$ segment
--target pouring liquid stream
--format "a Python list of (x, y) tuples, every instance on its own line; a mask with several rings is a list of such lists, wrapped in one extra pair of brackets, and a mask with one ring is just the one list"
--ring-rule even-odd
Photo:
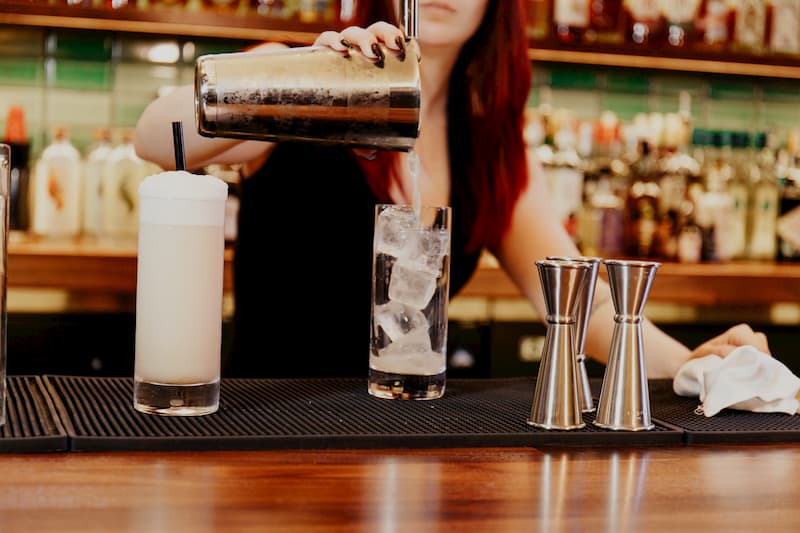
[(420, 223), (421, 201), (421, 194), (419, 184), (420, 162), (418, 154), (412, 149), (407, 152), (407, 167), (412, 180), (413, 189), (412, 190), (412, 205), (418, 226)]

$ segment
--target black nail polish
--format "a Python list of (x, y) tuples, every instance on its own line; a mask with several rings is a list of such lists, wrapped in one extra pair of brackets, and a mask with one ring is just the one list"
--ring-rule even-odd
[(385, 59), (384, 53), (380, 47), (377, 43), (372, 43), (371, 48), (372, 52), (377, 56), (377, 61), (376, 65), (383, 68)]
[(395, 42), (399, 48), (400, 50), (398, 56), (401, 61), (404, 61), (406, 57), (405, 41), (402, 36), (398, 36), (397, 38), (396, 36)]
[(342, 45), (349, 49), (352, 49), (354, 46), (350, 41), (346, 39), (343, 39), (340, 41)]

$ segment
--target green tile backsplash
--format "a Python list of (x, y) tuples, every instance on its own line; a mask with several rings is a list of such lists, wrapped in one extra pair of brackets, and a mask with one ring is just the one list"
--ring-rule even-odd
[[(87, 146), (96, 127), (133, 127), (143, 110), (163, 89), (193, 83), (194, 62), (200, 55), (237, 51), (249, 46), (252, 41), (129, 34), (90, 30), (72, 30), (3, 26), (0, 36), (0, 133), (4, 132), (7, 107), (22, 104), (26, 113), (26, 122), (35, 157), (47, 141), (54, 125), (68, 126), (77, 145)], [(800, 124), (799, 80), (767, 80), (688, 73), (535, 63), (532, 76), (533, 89), (527, 105), (535, 106), (540, 103), (539, 87), (550, 86), (552, 106), (569, 108), (577, 119), (591, 120), (607, 109), (614, 111), (624, 120), (631, 120), (636, 113), (678, 111), (678, 93), (688, 91), (692, 96), (693, 116), (697, 127), (772, 130), (780, 134)]]

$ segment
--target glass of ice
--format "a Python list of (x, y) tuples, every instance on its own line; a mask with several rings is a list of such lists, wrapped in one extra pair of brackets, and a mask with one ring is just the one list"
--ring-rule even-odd
[(373, 256), (371, 331), (368, 388), (370, 395), (391, 399), (433, 399), (441, 397), (445, 392), (449, 288), (451, 224), (451, 207), (414, 207), (406, 205), (378, 204), (376, 208)]
[(190, 416), (209, 414), (217, 411), (219, 402), (224, 254), (224, 226), (227, 185), (222, 179), (207, 175), (194, 175), (182, 170), (151, 175), (140, 184), (140, 221), (138, 239), (134, 386), (134, 409), (151, 414)]

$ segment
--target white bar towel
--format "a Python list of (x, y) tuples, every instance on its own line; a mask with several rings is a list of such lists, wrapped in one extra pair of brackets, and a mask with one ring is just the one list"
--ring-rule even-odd
[(700, 409), (707, 418), (726, 408), (756, 412), (782, 412), (788, 414), (796, 414), (800, 406), (797, 396), (800, 391), (800, 379), (789, 370), (783, 363), (751, 346), (743, 346), (736, 349), (724, 358), (714, 355), (688, 360), (679, 370), (673, 381), (673, 390), (677, 395), (691, 397), (698, 397), (701, 403)]

